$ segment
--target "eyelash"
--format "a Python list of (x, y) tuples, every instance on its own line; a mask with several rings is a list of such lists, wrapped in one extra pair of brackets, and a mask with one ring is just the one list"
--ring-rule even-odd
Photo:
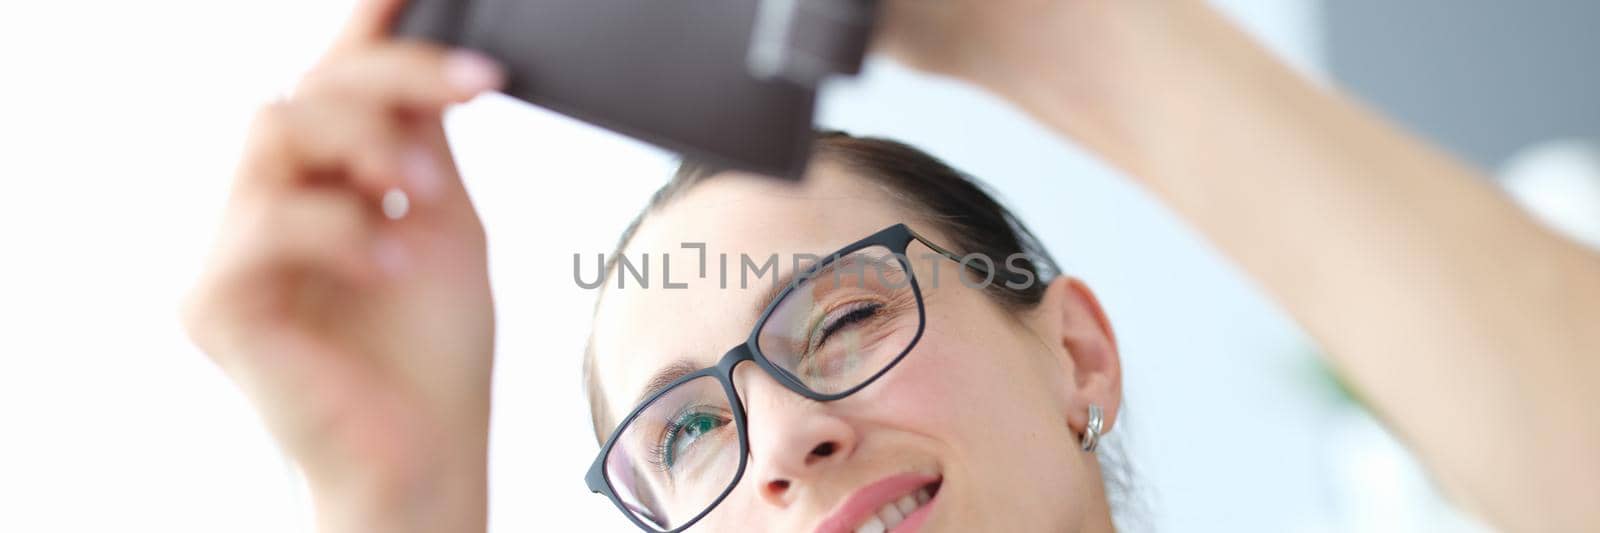
[(860, 301), (840, 306), (840, 308), (852, 307), (848, 311), (824, 315), (820, 320), (827, 320), (830, 316), (834, 318), (830, 321), (821, 323), (811, 329), (815, 332), (819, 326), (822, 331), (815, 336), (814, 340), (809, 341), (805, 353), (810, 354), (833, 334), (843, 327), (872, 316), (884, 308), (885, 304), (878, 302)]
[(648, 455), (647, 460), (654, 468), (662, 472), (669, 472), (671, 467), (667, 462), (667, 458), (671, 444), (668, 440), (684, 427), (684, 420), (694, 415), (703, 414), (716, 417), (725, 424), (732, 422), (727, 417), (717, 416), (713, 414), (717, 409), (713, 406), (701, 404), (687, 405), (665, 425), (656, 440), (657, 444)]

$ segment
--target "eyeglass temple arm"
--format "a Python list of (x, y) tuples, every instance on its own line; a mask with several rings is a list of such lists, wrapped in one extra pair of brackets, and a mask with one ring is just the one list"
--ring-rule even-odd
[(1013, 272), (992, 272), (981, 264), (973, 261), (967, 261), (961, 256), (950, 250), (936, 244), (921, 235), (914, 230), (907, 228), (913, 238), (936, 252), (962, 265), (987, 275), (993, 275), (1005, 281), (1022, 282)]

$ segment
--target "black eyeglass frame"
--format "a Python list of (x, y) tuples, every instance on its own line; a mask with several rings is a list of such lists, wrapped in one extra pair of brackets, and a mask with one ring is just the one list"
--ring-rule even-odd
[[(741, 481), (750, 456), (745, 411), (733, 381), (733, 373), (738, 364), (751, 360), (768, 375), (791, 391), (813, 401), (826, 402), (845, 398), (870, 385), (893, 368), (915, 348), (926, 326), (926, 316), (922, 294), (907, 253), (911, 242), (916, 241), (945, 257), (985, 275), (989, 281), (1020, 282), (1020, 275), (997, 268), (992, 270), (974, 262), (966, 261), (959, 255), (930, 241), (902, 223), (897, 223), (838, 250), (799, 274), (768, 304), (745, 341), (726, 352), (715, 366), (704, 368), (680, 377), (639, 403), (615, 428), (586, 473), (585, 480), (591, 492), (604, 495), (637, 526), (650, 533), (677, 533), (686, 530), (715, 509)], [(759, 344), (760, 333), (771, 315), (793, 290), (839, 258), (872, 246), (886, 247), (904, 269), (917, 306), (918, 322), (916, 333), (904, 349), (880, 370), (859, 384), (839, 393), (825, 394), (814, 391), (788, 371), (774, 364), (762, 354)], [(710, 376), (719, 382), (730, 406), (740, 444), (740, 460), (738, 468), (729, 484), (704, 510), (677, 528), (665, 531), (646, 523), (615, 494), (606, 475), (606, 460), (620, 435), (649, 406), (662, 396), (686, 382)]]

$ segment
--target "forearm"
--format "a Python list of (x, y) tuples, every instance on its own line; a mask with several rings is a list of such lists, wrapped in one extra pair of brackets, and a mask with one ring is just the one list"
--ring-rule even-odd
[(1600, 521), (1592, 502), (1600, 500), (1600, 387), (1600, 279), (1600, 258), (1536, 225), (1472, 170), (1402, 133), (1359, 106), (1302, 79), (1198, 2), (1112, 2), (1129, 6), (1100, 20), (1098, 45), (1092, 71), (1060, 69), (1048, 55), (1035, 55), (1030, 73), (991, 87), (1122, 168), (1192, 223), (1258, 281), (1321, 342), (1335, 363), (1458, 497), (1510, 530), (1563, 530)]
[(318, 531), (322, 533), (457, 532), (483, 532), (487, 525), (487, 498), (486, 453), (478, 450), (468, 450), (446, 457), (432, 458), (437, 464), (419, 465), (416, 471), (401, 474), (348, 476), (332, 479), (310, 476), (311, 491)]
[(488, 436), (490, 401), (483, 382), (483, 393), (443, 392), (460, 396), (447, 401), (453, 406), (440, 412), (430, 403), (407, 402), (386, 407), (382, 396), (362, 398), (361, 413), (325, 420), (316, 447), (301, 446), (296, 460), (305, 474), (315, 512), (317, 531), (322, 533), (417, 532), (485, 532), (487, 519)]

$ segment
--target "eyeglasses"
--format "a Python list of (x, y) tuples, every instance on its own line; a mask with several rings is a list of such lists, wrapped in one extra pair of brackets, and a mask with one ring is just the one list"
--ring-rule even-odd
[(1025, 277), (974, 261), (968, 261), (917, 234), (904, 224), (896, 224), (834, 252), (799, 274), (768, 303), (745, 342), (727, 351), (716, 365), (687, 373), (651, 393), (621, 422), (604, 445), (585, 476), (590, 491), (607, 496), (637, 527), (650, 532), (681, 532), (700, 520), (730, 494), (743, 475), (749, 457), (746, 412), (731, 377), (741, 362), (751, 361), (777, 382), (797, 394), (814, 401), (834, 401), (848, 396), (871, 384), (904, 358), (920, 339), (926, 322), (922, 295), (906, 251), (914, 240), (937, 253), (985, 276), (987, 282)]

